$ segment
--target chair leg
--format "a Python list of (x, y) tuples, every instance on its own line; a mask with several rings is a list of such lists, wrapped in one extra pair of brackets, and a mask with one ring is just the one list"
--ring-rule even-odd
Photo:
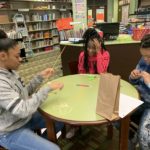
[(110, 123), (107, 127), (107, 137), (108, 139), (112, 139), (113, 135), (113, 125), (111, 124)]
[(79, 133), (82, 134), (82, 126), (79, 126)]
[(65, 125), (62, 130), (61, 133), (62, 131), (62, 138), (65, 138), (66, 134), (66, 125)]
[(0, 146), (0, 150), (7, 150), (5, 148)]

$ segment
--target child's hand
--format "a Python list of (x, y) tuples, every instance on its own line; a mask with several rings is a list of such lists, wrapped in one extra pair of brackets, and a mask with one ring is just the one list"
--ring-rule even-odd
[(54, 73), (54, 69), (52, 68), (48, 68), (44, 70), (39, 74), (45, 79), (46, 79), (53, 75)]
[(137, 79), (141, 77), (141, 73), (140, 70), (135, 69), (131, 72), (130, 77), (132, 79)]
[(96, 49), (96, 53), (98, 53), (100, 50), (100, 46), (101, 48), (100, 42), (96, 39), (92, 40), (94, 41), (94, 44)]
[(64, 86), (64, 84), (63, 83), (55, 82), (51, 82), (53, 83), (49, 82), (47, 83), (49, 87), (53, 90), (59, 89), (60, 91)]
[(143, 79), (145, 84), (149, 84), (150, 82), (150, 74), (144, 71), (141, 72), (141, 76)]

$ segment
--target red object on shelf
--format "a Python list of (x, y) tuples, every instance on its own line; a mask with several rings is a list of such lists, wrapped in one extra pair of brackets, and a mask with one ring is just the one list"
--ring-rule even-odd
[(142, 39), (146, 34), (150, 34), (150, 28), (146, 29), (142, 29), (134, 28), (133, 31), (133, 37), (132, 35), (133, 40), (137, 40), (138, 41)]
[(47, 51), (51, 51), (53, 49), (52, 46), (49, 46), (44, 48), (46, 52)]
[(73, 26), (70, 25), (70, 22), (73, 22), (73, 19), (71, 18), (60, 18), (62, 19), (58, 19), (56, 22), (57, 29), (60, 31), (63, 30), (69, 29), (73, 29)]

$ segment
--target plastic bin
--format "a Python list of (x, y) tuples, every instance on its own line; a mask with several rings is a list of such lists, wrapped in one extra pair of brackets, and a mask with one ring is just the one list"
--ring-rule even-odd
[(141, 29), (135, 28), (133, 30), (133, 37), (132, 35), (133, 40), (135, 40), (140, 41), (143, 37), (145, 35), (150, 33), (150, 28), (145, 29)]

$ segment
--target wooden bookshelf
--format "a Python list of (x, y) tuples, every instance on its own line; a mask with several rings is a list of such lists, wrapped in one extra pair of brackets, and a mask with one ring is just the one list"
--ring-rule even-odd
[(56, 39), (57, 37), (59, 42), (59, 35), (56, 27), (56, 23), (57, 19), (61, 18), (63, 13), (66, 15), (68, 12), (68, 18), (71, 15), (69, 11), (71, 10), (72, 6), (71, 0), (45, 0), (41, 1), (37, 0), (5, 0), (10, 8), (1, 8), (0, 11), (0, 15), (4, 14), (8, 16), (9, 20), (10, 21), (6, 22), (1, 21), (0, 26), (0, 28), (4, 29), (6, 32), (15, 28), (15, 24), (12, 19), (15, 14), (19, 13), (23, 14), (25, 19), (25, 23), (28, 29), (29, 38), (25, 38), (24, 41), (25, 43), (30, 41), (32, 46), (33, 51), (34, 50), (38, 48), (41, 51), (45, 51), (45, 47), (48, 45), (44, 46), (34, 46), (43, 41), (43, 42), (47, 43), (49, 39), (50, 43), (55, 39), (57, 44), (50, 44), (51, 47), (54, 48), (57, 46), (59, 47), (59, 44)]
[[(22, 2), (29, 2), (42, 3), (72, 3), (71, 0), (66, 1), (64, 0), (65, 1), (59, 0), (55, 1), (51, 0), (53, 1), (48, 0), (46, 1), (47, 0), (43, 1), (31, 0), (22, 0)], [(12, 2), (20, 2), (20, 0), (12, 0)]]

